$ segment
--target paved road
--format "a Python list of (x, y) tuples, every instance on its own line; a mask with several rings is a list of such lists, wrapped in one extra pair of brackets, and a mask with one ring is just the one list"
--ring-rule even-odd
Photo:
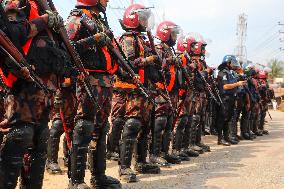
[[(216, 146), (216, 137), (213, 136), (205, 137), (205, 141), (211, 145), (212, 152), (193, 159), (189, 162), (173, 166), (170, 168), (162, 170), (162, 174), (153, 176), (145, 175), (139, 175), (140, 182), (132, 184), (123, 184), (123, 188), (128, 189), (166, 189), (170, 188), (181, 189), (186, 189), (190, 188), (195, 189), (276, 189), (284, 189), (284, 117), (284, 113), (278, 112), (271, 112), (274, 120), (269, 122), (267, 127), (270, 131), (270, 135), (261, 137), (253, 141), (242, 141), (239, 145), (228, 147)], [(65, 170), (65, 175), (52, 176), (46, 173), (44, 183), (44, 189), (57, 189), (66, 188), (68, 182)], [(117, 177), (117, 166), (116, 162), (108, 162), (108, 167), (107, 174)], [(89, 173), (88, 171), (86, 180), (89, 184)]]

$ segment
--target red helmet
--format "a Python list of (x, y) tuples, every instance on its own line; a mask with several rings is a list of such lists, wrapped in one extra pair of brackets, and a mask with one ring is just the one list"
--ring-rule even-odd
[(173, 33), (178, 34), (179, 32), (179, 26), (174, 23), (170, 21), (164, 21), (158, 25), (156, 33), (157, 38), (159, 38), (162, 42), (166, 42), (169, 41), (170, 37)]
[(196, 44), (193, 51), (194, 55), (201, 55), (202, 51), (202, 47), (203, 43), (200, 42), (196, 43)]
[(139, 4), (134, 4), (130, 6), (129, 6), (125, 11), (122, 22), (123, 26), (128, 29), (134, 29), (140, 27), (138, 26), (142, 26), (146, 28), (148, 24), (148, 20), (150, 16), (150, 10), (143, 5)]
[(99, 2), (99, 0), (77, 0), (76, 7), (89, 7), (96, 6)]
[(265, 71), (262, 70), (258, 72), (258, 78), (261, 79), (267, 79), (267, 75)]
[(191, 50), (192, 45), (196, 43), (196, 40), (192, 37), (187, 36), (189, 37), (187, 37), (183, 36), (178, 39), (177, 48), (178, 51), (183, 52), (185, 51), (190, 52)]

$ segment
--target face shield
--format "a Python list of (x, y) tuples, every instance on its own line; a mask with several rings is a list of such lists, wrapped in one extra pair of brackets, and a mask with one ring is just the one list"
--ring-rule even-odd
[(150, 9), (151, 8), (140, 8), (142, 9), (138, 9), (133, 12), (133, 13), (137, 13), (138, 17), (138, 19), (140, 27), (141, 27), (145, 30), (150, 30), (154, 28), (155, 24), (155, 19), (153, 14)]
[(237, 70), (241, 69), (241, 66), (239, 62), (235, 57), (231, 57), (231, 65), (232, 69), (236, 71)]

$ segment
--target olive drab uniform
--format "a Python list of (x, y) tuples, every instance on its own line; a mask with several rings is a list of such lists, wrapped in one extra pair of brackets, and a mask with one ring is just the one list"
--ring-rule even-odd
[(77, 108), (77, 100), (75, 92), (75, 82), (70, 78), (65, 78), (65, 81), (61, 84), (60, 89), (57, 90), (54, 99), (54, 103), (53, 101), (54, 107), (52, 113), (52, 126), (50, 129), (50, 133), (48, 143), (47, 159), (47, 163), (46, 168), (49, 173), (54, 174), (60, 173), (62, 172), (58, 164), (58, 155), (60, 139), (61, 135), (65, 132), (64, 142), (63, 140), (64, 166), (68, 166), (68, 151), (70, 147), (70, 143), (72, 138), (72, 134), (74, 126), (74, 118), (76, 114)]
[[(84, 181), (88, 148), (89, 145), (89, 161), (91, 173), (91, 183), (92, 187), (107, 187), (120, 184), (119, 181), (105, 175), (106, 165), (106, 139), (108, 119), (111, 109), (112, 93), (113, 89), (112, 84), (112, 79), (113, 75), (117, 69), (117, 65), (106, 46), (102, 46), (94, 40), (83, 42), (81, 42), (97, 33), (106, 33), (108, 29), (103, 18), (100, 16), (89, 10), (83, 9), (74, 9), (71, 12), (67, 20), (66, 25), (69, 37), (76, 47), (76, 48), (79, 53), (85, 68), (89, 73), (89, 79), (92, 86), (92, 92), (95, 96), (100, 108), (99, 110), (92, 102), (81, 81), (77, 81), (76, 94), (78, 101), (78, 109), (75, 118), (75, 127), (73, 133), (71, 161), (71, 181), (69, 187), (78, 187), (81, 185), (85, 185)], [(91, 32), (88, 26), (95, 28)]]

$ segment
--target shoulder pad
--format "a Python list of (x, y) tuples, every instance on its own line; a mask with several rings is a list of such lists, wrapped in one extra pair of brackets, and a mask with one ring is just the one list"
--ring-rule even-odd
[(121, 37), (126, 36), (134, 36), (135, 34), (136, 33), (130, 31), (128, 32), (123, 33)]
[(80, 9), (73, 9), (70, 14), (72, 16), (76, 16), (81, 17), (81, 16), (83, 13), (84, 12)]

